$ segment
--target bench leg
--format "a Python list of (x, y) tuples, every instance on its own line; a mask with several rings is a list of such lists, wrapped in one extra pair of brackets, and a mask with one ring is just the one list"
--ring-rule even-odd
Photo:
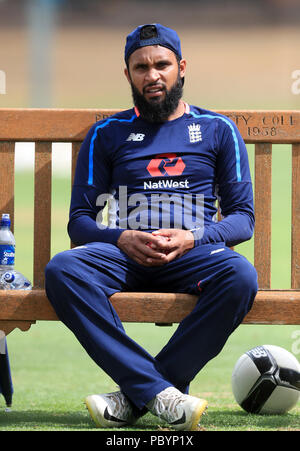
[(30, 329), (31, 325), (36, 323), (36, 321), (32, 321), (22, 320), (23, 321), (17, 320), (1, 320), (0, 323), (0, 331), (2, 331), (7, 335), (15, 329), (18, 328), (22, 331), (27, 331)]

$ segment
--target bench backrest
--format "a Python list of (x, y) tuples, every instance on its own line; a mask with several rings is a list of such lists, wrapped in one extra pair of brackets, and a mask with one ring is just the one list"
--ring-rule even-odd
[[(81, 143), (93, 123), (114, 114), (118, 110), (99, 110), (15, 109), (0, 109), (0, 213), (7, 211), (14, 220), (14, 155), (16, 142), (35, 142), (34, 246), (33, 261), (33, 280), (35, 288), (44, 287), (44, 268), (50, 258), (51, 244), (51, 163), (53, 142), (72, 142), (72, 180)], [(260, 289), (269, 289), (271, 281), (271, 194), (272, 172), (272, 145), (280, 143), (292, 145), (292, 188), (291, 267), (291, 289), (300, 289), (300, 111), (260, 111), (240, 110), (238, 111), (217, 111), (233, 119), (239, 129), (245, 142), (255, 144), (255, 173), (254, 178), (256, 223), (254, 241), (254, 264), (258, 272), (259, 284)]]

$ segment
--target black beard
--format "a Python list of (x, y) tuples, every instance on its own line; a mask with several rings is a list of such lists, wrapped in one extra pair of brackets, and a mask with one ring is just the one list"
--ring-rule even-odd
[(160, 101), (154, 101), (150, 102), (145, 99), (144, 95), (140, 94), (136, 87), (131, 82), (132, 95), (135, 106), (137, 107), (142, 118), (147, 121), (153, 123), (158, 123), (162, 122), (167, 121), (169, 117), (176, 109), (183, 94), (183, 88), (182, 81), (180, 76), (178, 76), (177, 80), (174, 84), (169, 91), (165, 89), (165, 96), (164, 100)]

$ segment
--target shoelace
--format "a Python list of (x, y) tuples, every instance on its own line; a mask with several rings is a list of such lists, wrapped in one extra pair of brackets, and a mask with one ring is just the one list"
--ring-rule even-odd
[(111, 407), (111, 411), (117, 418), (121, 417), (120, 418), (124, 419), (132, 415), (132, 411), (131, 407), (129, 403), (121, 391), (118, 392), (110, 393), (106, 395), (112, 405)]
[(174, 421), (174, 418), (178, 417), (179, 413), (177, 409), (184, 400), (184, 396), (180, 393), (173, 391), (169, 391), (168, 394), (158, 395), (155, 400), (152, 410), (160, 417), (161, 417), (167, 421)]

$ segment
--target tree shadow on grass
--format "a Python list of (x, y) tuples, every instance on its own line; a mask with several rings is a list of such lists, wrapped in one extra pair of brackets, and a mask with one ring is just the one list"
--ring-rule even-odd
[(13, 431), (30, 430), (34, 431), (49, 430), (67, 430), (88, 431), (86, 430), (105, 431), (156, 431), (160, 429), (159, 419), (151, 415), (147, 415), (139, 420), (136, 424), (128, 427), (120, 428), (97, 428), (87, 412), (72, 411), (67, 413), (59, 412), (51, 412), (40, 410), (20, 410), (16, 411), (12, 410), (11, 412), (0, 411), (0, 430)]
[(88, 417), (85, 413), (77, 412), (59, 413), (61, 412), (51, 412), (39, 410), (34, 411), (32, 410), (23, 410), (13, 411), (9, 412), (0, 412), (0, 430), (23, 430), (43, 430), (66, 429), (72, 430), (91, 429), (93, 426)]
[[(97, 428), (87, 412), (83, 411), (57, 412), (51, 412), (40, 410), (20, 410), (8, 412), (0, 411), (0, 431), (20, 431), (24, 430), (37, 431), (60, 431), (64, 430), (73, 431), (136, 431), (152, 431), (160, 432), (169, 430), (168, 425), (152, 415), (148, 414), (138, 420), (136, 424), (122, 428), (110, 428), (106, 429)], [(201, 419), (200, 431), (256, 431), (263, 430), (268, 431), (285, 430), (300, 431), (300, 418), (298, 414), (289, 413), (282, 415), (262, 415), (248, 414), (242, 411), (229, 409), (227, 410), (213, 408), (208, 410), (206, 415)]]

